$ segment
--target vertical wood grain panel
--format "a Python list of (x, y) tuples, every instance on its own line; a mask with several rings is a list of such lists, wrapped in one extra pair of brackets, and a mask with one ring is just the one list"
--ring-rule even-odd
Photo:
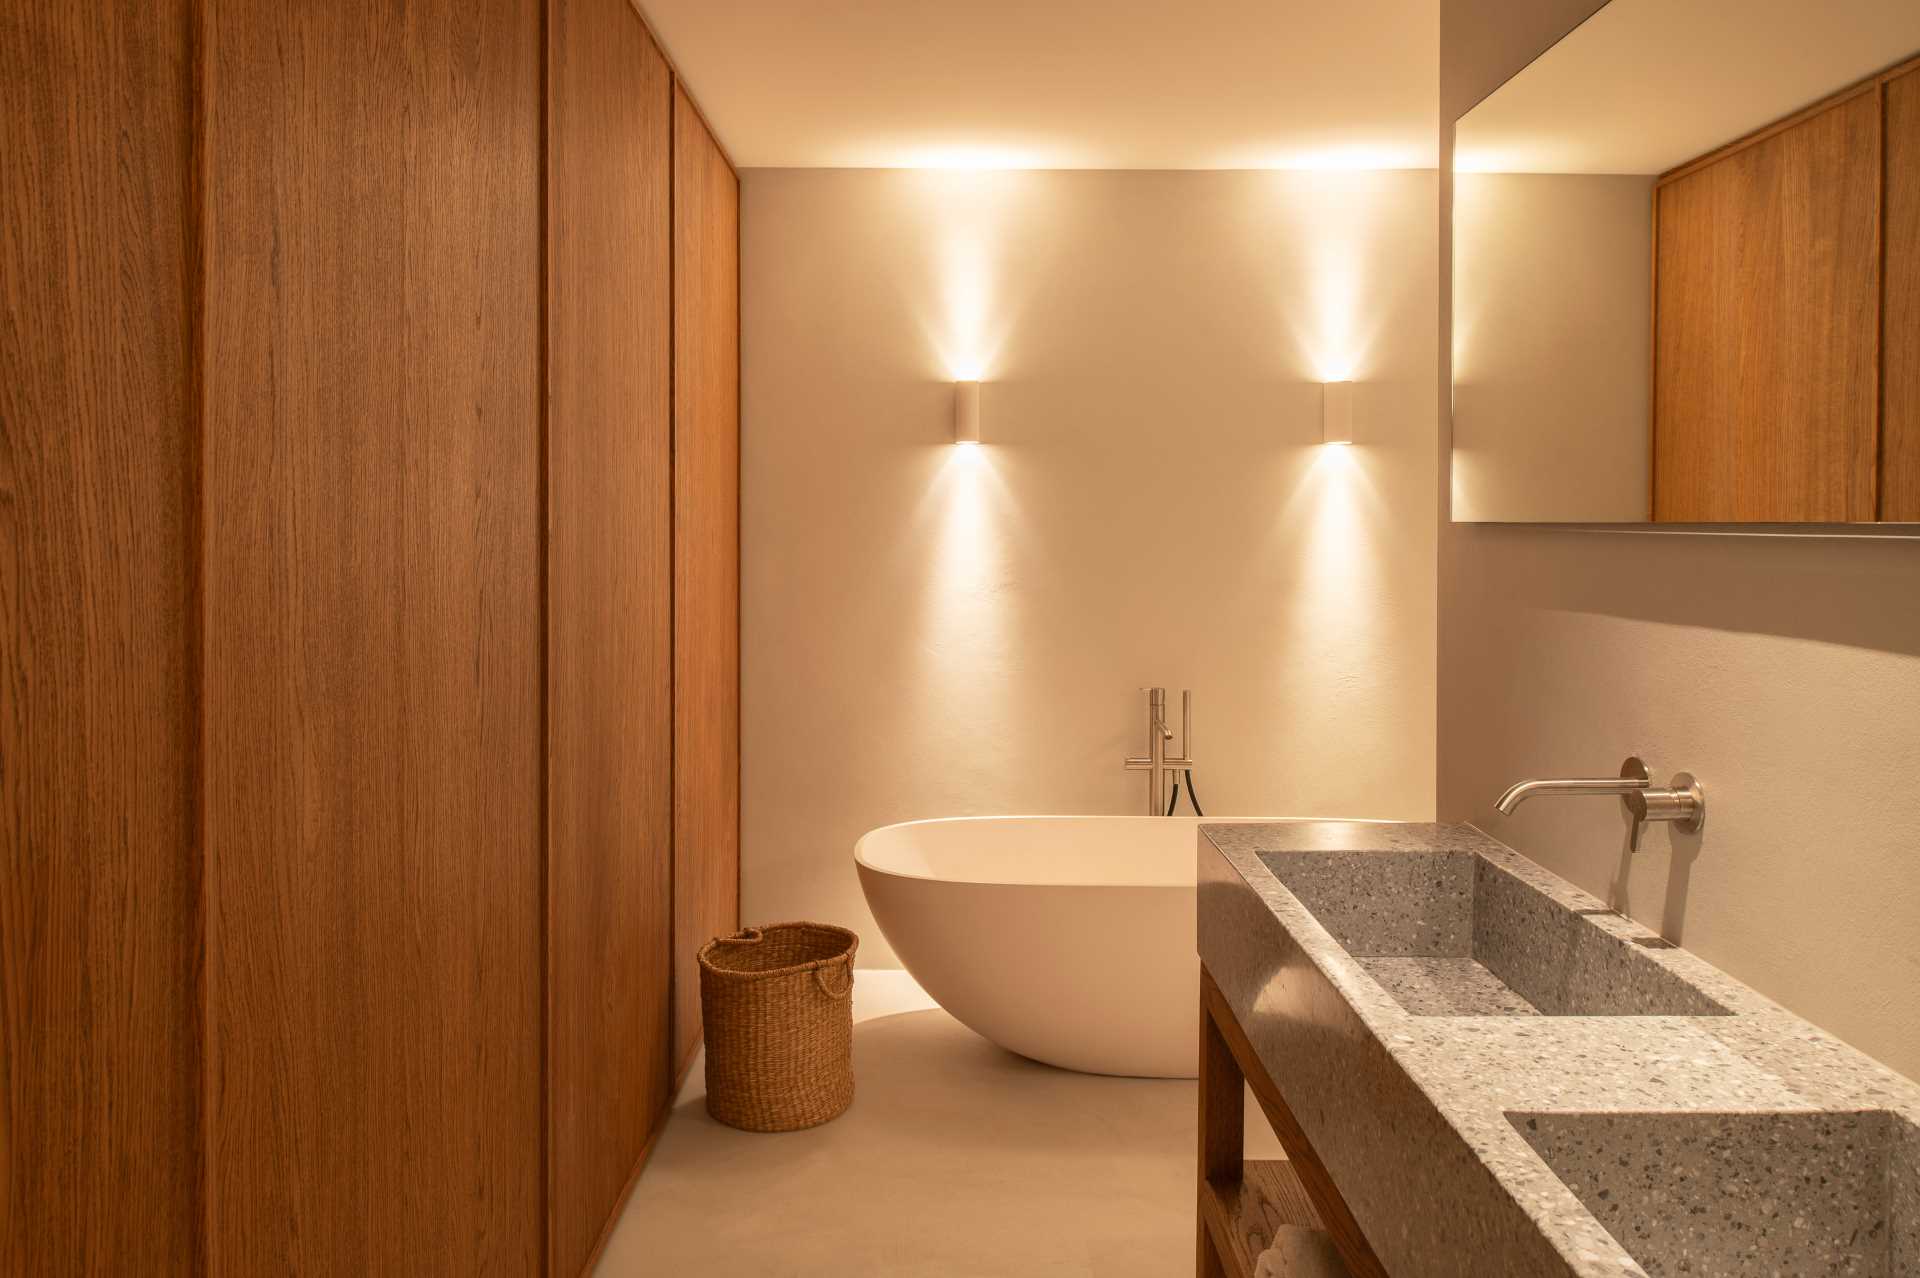
[(1878, 433), (1880, 110), (1878, 94), (1869, 88), (1798, 123), (1664, 183), (1657, 189), (1654, 516), (1657, 521), (1854, 521), (1875, 519), (1875, 457)]
[(1920, 521), (1920, 70), (1896, 78), (1886, 85), (1886, 174), (1884, 334), (1884, 415), (1881, 460), (1881, 520)]
[(536, 0), (352, 0), (324, 5), (208, 0), (206, 464), (208, 985), (211, 1117), (211, 1269), (217, 1274), (523, 1274), (541, 1264), (540, 391), (540, 12)]
[(0, 8), (0, 632), (0, 803), (6, 838), (0, 873), (0, 1273), (190, 1275), (202, 1270), (198, 810), (197, 438), (192, 333), (196, 220), (192, 215), (193, 5), (166, 0), (98, 6), (6, 1)]
[(704, 940), (738, 926), (739, 826), (739, 198), (737, 177), (684, 92), (676, 85), (674, 171), (674, 998), (673, 1060), (683, 1063), (701, 1036), (697, 952)]
[(626, 0), (550, 0), (549, 15), (549, 805), (550, 1153), (552, 1271), (575, 1275), (590, 1258), (638, 1163), (669, 1089), (671, 876), (670, 207), (671, 83), (667, 65)]

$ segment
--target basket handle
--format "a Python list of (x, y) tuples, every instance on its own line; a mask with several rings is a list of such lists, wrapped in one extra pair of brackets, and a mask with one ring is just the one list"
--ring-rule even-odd
[(756, 944), (762, 942), (764, 938), (761, 929), (749, 927), (733, 935), (714, 938), (716, 944)]
[(847, 978), (843, 987), (838, 992), (828, 986), (824, 973), (827, 969), (823, 967), (815, 967), (813, 974), (816, 982), (824, 995), (837, 1000), (846, 998), (850, 995), (853, 985), (853, 973), (850, 964), (847, 968)]

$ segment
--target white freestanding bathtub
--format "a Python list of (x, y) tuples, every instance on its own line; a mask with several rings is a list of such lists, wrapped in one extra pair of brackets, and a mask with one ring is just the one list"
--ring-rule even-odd
[(1196, 818), (1090, 816), (961, 818), (911, 822), (874, 829), (857, 842), (854, 855), (865, 897), (887, 940), (908, 970), (942, 1007), (973, 1030), (1016, 1053), (1070, 1070), (1113, 1075), (1190, 1078), (1196, 1074), (1199, 966), (1196, 951)]

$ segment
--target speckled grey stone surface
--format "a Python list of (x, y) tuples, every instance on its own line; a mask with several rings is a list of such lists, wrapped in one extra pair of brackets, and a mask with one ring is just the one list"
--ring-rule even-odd
[(1889, 1274), (1891, 1270), (1890, 1164), (1895, 1122), (1885, 1111), (1765, 1114), (1755, 1113), (1515, 1114), (1510, 1121), (1589, 1211), (1651, 1275), (1712, 1274), (1759, 1278), (1772, 1275)]
[(1358, 965), (1410, 1013), (1420, 1016), (1540, 1015), (1539, 1010), (1471, 957), (1359, 957)]
[[(1414, 1014), (1718, 1015), (1724, 1010), (1705, 994), (1647, 955), (1646, 948), (1592, 924), (1584, 911), (1572, 907), (1507, 869), (1471, 852), (1376, 849), (1357, 853), (1315, 849), (1258, 852), (1259, 858), (1347, 952), (1378, 980), (1384, 971), (1396, 979), (1382, 985)], [(1449, 964), (1377, 965), (1368, 960), (1390, 957), (1469, 961)], [(1461, 997), (1480, 991), (1477, 1002), (1461, 1003), (1444, 995), (1442, 982), (1459, 983)], [(1417, 1008), (1405, 995), (1416, 994)]]
[(1511, 1116), (1512, 1125), (1649, 1274), (1895, 1274), (1893, 1185), (1905, 1171), (1911, 1127), (1884, 1111), (1815, 1111), (1811, 1113), (1555, 1113)]
[(1469, 956), (1472, 950), (1475, 858), (1466, 853), (1397, 851), (1361, 858), (1346, 852), (1298, 851), (1262, 857), (1278, 879), (1311, 910), (1324, 927), (1351, 954), (1369, 956)]
[(1651, 958), (1647, 948), (1592, 924), (1590, 913), (1570, 908), (1536, 885), (1484, 858), (1476, 857), (1473, 955), (1532, 1004), (1549, 1015), (1720, 1015), (1724, 1009), (1678, 974)]
[(1890, 1123), (1892, 1134), (1889, 1153), (1888, 1206), (1892, 1222), (1888, 1271), (1898, 1278), (1920, 1278), (1920, 1125), (1908, 1122)]
[[(1614, 1275), (1648, 1272), (1516, 1128), (1508, 1115), (1653, 1115), (1623, 1122), (1615, 1156), (1629, 1162), (1715, 1116), (1817, 1111), (1882, 1114), (1884, 1248), (1836, 1252), (1859, 1273), (1920, 1274), (1920, 1225), (1912, 1124), (1920, 1121), (1920, 1089), (1698, 959), (1468, 826), (1317, 821), (1202, 825), (1198, 860), (1200, 953), (1390, 1272), (1399, 1275), (1508, 1273)], [(1270, 866), (1289, 853), (1464, 854), (1475, 861), (1474, 892), (1512, 890), (1523, 907), (1499, 924), (1516, 951), (1501, 958), (1498, 937), (1473, 937), (1468, 950), (1447, 955), (1354, 955)], [(1470, 958), (1530, 1000), (1525, 971), (1556, 972), (1538, 997), (1551, 1004), (1555, 987), (1580, 993), (1575, 1010), (1609, 1009), (1608, 1000), (1696, 1008), (1695, 1014), (1419, 1015), (1409, 1004), (1409, 968), (1378, 968), (1379, 959)], [(1337, 916), (1347, 935), (1364, 935), (1364, 919), (1390, 920), (1397, 908), (1386, 902)], [(1705, 1244), (1692, 1273), (1740, 1272), (1735, 1258), (1719, 1269)], [(1720, 1182), (1756, 1211), (1753, 1186), (1736, 1177)], [(1474, 928), (1496, 908), (1489, 897), (1468, 914)], [(1439, 919), (1431, 900), (1400, 917)], [(1650, 1198), (1652, 1220), (1677, 1198)], [(1327, 869), (1323, 885), (1363, 871)], [(1548, 940), (1526, 936), (1529, 927), (1544, 927)]]

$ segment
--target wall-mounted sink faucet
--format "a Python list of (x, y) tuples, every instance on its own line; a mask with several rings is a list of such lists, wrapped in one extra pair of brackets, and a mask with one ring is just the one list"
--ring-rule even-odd
[(1653, 788), (1647, 765), (1635, 755), (1624, 761), (1618, 778), (1593, 778), (1524, 780), (1506, 789), (1495, 805), (1501, 813), (1510, 815), (1527, 799), (1541, 795), (1612, 795), (1621, 797), (1632, 818), (1630, 848), (1637, 853), (1645, 822), (1654, 821), (1672, 822), (1681, 832), (1697, 832), (1704, 822), (1705, 801), (1703, 788), (1690, 773), (1677, 772), (1667, 788)]
[(1168, 815), (1171, 805), (1166, 785), (1168, 776), (1184, 770), (1190, 771), (1195, 765), (1191, 756), (1191, 727), (1192, 699), (1190, 690), (1183, 691), (1182, 755), (1170, 756), (1166, 747), (1174, 738), (1166, 719), (1167, 689), (1155, 687), (1142, 690), (1148, 695), (1148, 753), (1144, 756), (1128, 757), (1125, 761), (1126, 770), (1148, 771), (1147, 815)]

